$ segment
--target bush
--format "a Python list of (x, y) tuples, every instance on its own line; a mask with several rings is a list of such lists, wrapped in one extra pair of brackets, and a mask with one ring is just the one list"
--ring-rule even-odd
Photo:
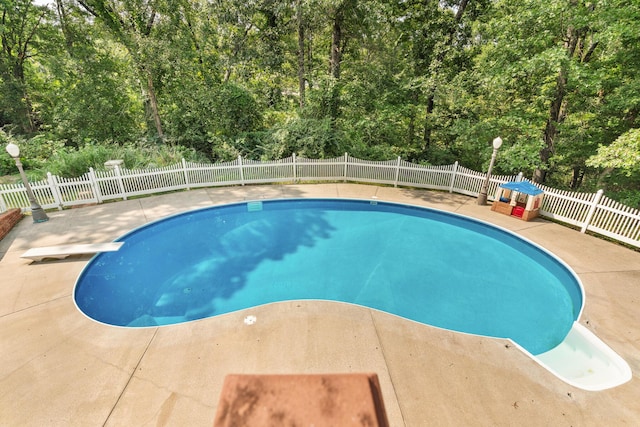
[(12, 175), (17, 173), (15, 162), (4, 149), (9, 143), (15, 143), (20, 149), (20, 157), (25, 171), (30, 171), (28, 175), (33, 175), (38, 179), (43, 177), (43, 173), (34, 172), (30, 172), (34, 170), (40, 169), (56, 151), (60, 149), (64, 146), (63, 142), (50, 139), (47, 135), (38, 135), (28, 140), (21, 136), (15, 136), (0, 129), (0, 145), (2, 146), (4, 155), (0, 155), (0, 175)]
[(78, 177), (88, 172), (89, 168), (104, 169), (104, 163), (109, 160), (118, 159), (123, 160), (125, 169), (138, 169), (162, 167), (178, 163), (183, 158), (188, 161), (201, 162), (208, 162), (205, 156), (199, 154), (194, 150), (180, 146), (156, 145), (141, 143), (135, 144), (131, 143), (120, 146), (112, 143), (105, 143), (101, 144), (88, 144), (80, 148), (65, 147), (57, 151), (46, 165), (47, 171), (57, 175), (67, 177)]
[[(207, 90), (194, 89), (190, 97), (175, 98), (166, 113), (165, 129), (171, 140), (180, 145), (193, 148), (206, 155), (216, 159), (220, 155), (219, 150), (226, 151), (225, 144), (230, 144), (235, 147), (234, 139), (246, 138), (246, 134), (258, 132), (263, 128), (263, 118), (258, 105), (250, 93), (238, 86), (229, 83), (212, 87)], [(239, 152), (243, 151), (242, 147), (238, 147)], [(226, 153), (223, 158), (228, 157)]]
[[(11, 175), (16, 172), (16, 168), (14, 160), (9, 155), (3, 148), (0, 154), (0, 176), (7, 175)], [(1, 129), (0, 130), (0, 146), (5, 147), (11, 142), (13, 142), (13, 138)]]
[(288, 157), (295, 153), (306, 158), (323, 158), (334, 157), (342, 154), (341, 144), (339, 144), (341, 132), (336, 128), (330, 118), (317, 119), (309, 118), (294, 118), (281, 125), (274, 127), (268, 140), (263, 148), (263, 158), (275, 159)]

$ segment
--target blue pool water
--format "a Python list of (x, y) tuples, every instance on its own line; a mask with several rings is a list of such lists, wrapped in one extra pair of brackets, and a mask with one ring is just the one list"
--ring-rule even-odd
[(107, 324), (136, 327), (175, 324), (284, 300), (315, 299), (339, 301), (367, 306), (423, 323), (456, 331), (512, 339), (534, 355), (555, 347), (566, 336), (582, 307), (582, 290), (577, 278), (563, 263), (547, 252), (507, 231), (464, 217), (426, 208), (363, 200), (296, 199), (242, 203), (188, 212), (141, 227), (118, 239), (125, 242), (120, 251), (99, 254), (90, 261), (78, 279), (75, 290), (76, 305), (89, 317)]

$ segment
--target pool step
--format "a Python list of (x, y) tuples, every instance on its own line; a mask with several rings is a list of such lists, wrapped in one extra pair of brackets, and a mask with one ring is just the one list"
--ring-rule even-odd
[(539, 363), (559, 378), (573, 386), (586, 390), (597, 391), (612, 388), (625, 383), (631, 379), (632, 373), (628, 364), (616, 353), (589, 330), (575, 321), (570, 331), (563, 341), (556, 347), (544, 353), (532, 357)]

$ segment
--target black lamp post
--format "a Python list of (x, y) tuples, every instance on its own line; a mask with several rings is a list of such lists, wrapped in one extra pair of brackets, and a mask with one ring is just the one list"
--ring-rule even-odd
[(494, 163), (496, 158), (497, 152), (503, 142), (501, 138), (498, 137), (493, 140), (493, 150), (489, 166), (486, 177), (480, 192), (477, 199), (477, 205), (486, 205), (487, 199), (487, 195), (490, 177)]
[(10, 156), (14, 159), (27, 193), (28, 198), (30, 202), (33, 221), (34, 223), (47, 222), (49, 219), (42, 207), (38, 204), (25, 174), (19, 157), (20, 153), (19, 147), (15, 144), (11, 143), (6, 146), (6, 150)]

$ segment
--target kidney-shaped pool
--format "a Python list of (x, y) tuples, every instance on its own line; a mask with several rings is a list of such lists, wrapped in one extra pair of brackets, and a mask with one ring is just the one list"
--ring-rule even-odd
[(582, 310), (583, 292), (578, 278), (564, 263), (545, 250), (505, 230), (462, 216), (426, 208), (376, 201), (333, 199), (287, 199), (232, 204), (187, 212), (143, 226), (117, 240), (125, 242), (119, 251), (98, 254), (88, 263), (78, 279), (74, 293), (77, 307), (88, 316), (100, 322), (119, 326), (140, 327), (176, 324), (279, 301), (307, 299), (331, 300), (366, 306), (429, 325), (467, 333), (511, 339), (534, 355), (551, 349), (563, 341)]

